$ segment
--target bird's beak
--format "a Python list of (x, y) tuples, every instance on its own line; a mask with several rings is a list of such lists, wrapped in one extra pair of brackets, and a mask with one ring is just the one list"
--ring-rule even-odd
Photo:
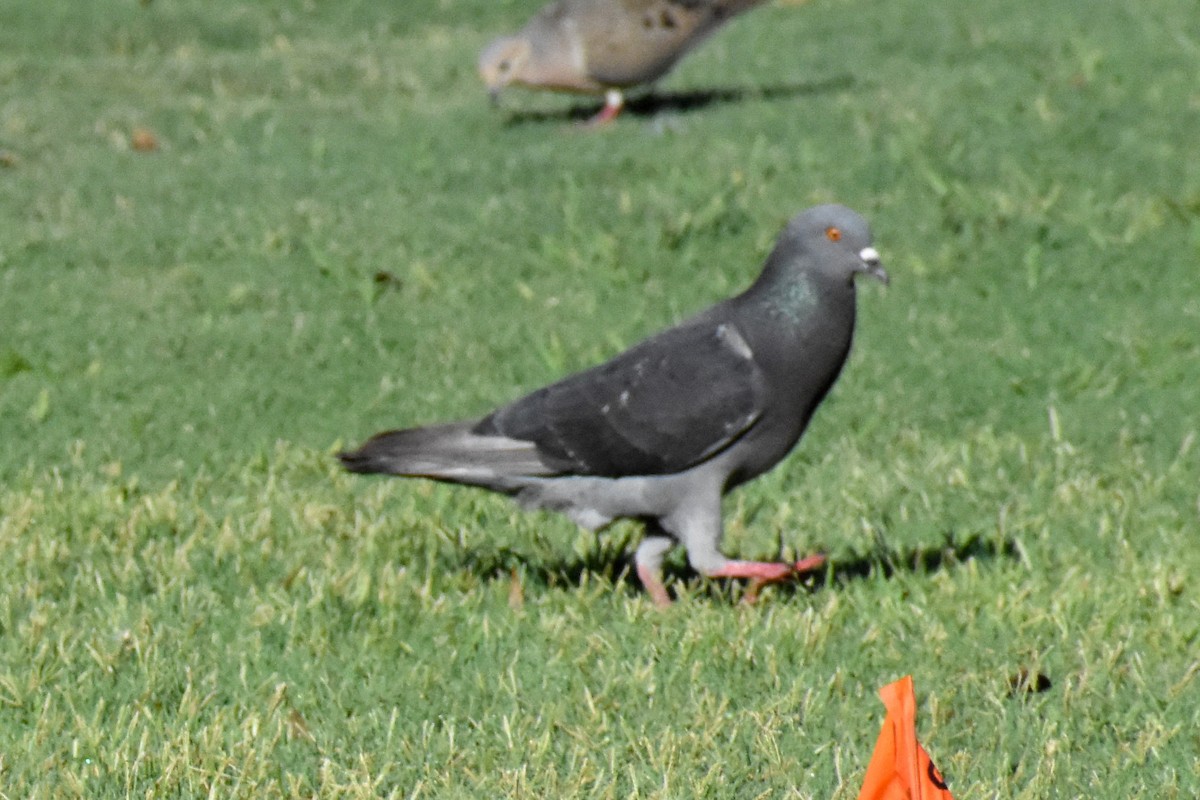
[(501, 87), (491, 87), (488, 91), (490, 105), (494, 108), (498, 108), (500, 103)]
[(881, 281), (885, 285), (889, 285), (890, 279), (888, 274), (881, 264), (879, 253), (872, 247), (866, 247), (861, 250), (859, 255), (864, 265), (864, 269), (862, 271)]

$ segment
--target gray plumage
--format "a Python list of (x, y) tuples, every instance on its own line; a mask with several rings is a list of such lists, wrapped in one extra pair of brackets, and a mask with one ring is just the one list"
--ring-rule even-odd
[(855, 276), (864, 272), (887, 282), (865, 220), (847, 207), (826, 204), (795, 216), (780, 236), (758, 279), (747, 290), (643, 341), (609, 361), (563, 379), (500, 408), (479, 419), (382, 433), (339, 457), (349, 471), (421, 477), (482, 487), (514, 496), (524, 507), (553, 509), (594, 530), (618, 518), (646, 519), (651, 529), (635, 555), (638, 573), (657, 603), (669, 602), (659, 576), (662, 558), (676, 543), (685, 546), (691, 565), (704, 575), (779, 580), (795, 566), (730, 560), (720, 553), (722, 494), (772, 468), (792, 449), (840, 372), (850, 349), (855, 320)]

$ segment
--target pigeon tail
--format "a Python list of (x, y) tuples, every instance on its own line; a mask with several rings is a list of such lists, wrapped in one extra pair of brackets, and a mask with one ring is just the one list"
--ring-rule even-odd
[(556, 473), (541, 459), (534, 443), (497, 435), (482, 435), (471, 432), (477, 420), (424, 427), (387, 431), (374, 436), (356, 450), (339, 453), (338, 457), (348, 471), (356, 473), (379, 473), (415, 477), (423, 477), (510, 491), (521, 486), (520, 478), (551, 476)]

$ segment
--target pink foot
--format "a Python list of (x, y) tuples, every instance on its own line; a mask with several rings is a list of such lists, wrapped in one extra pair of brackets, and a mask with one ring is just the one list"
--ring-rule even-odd
[(585, 127), (593, 128), (602, 126), (614, 121), (624, 107), (624, 97), (619, 91), (611, 90), (606, 95), (606, 99), (604, 107), (585, 123)]
[[(743, 602), (749, 604), (756, 602), (759, 592), (764, 585), (812, 572), (821, 568), (827, 562), (824, 555), (815, 555), (800, 560), (794, 563), (773, 562), (729, 561), (719, 570), (708, 574), (708, 578), (747, 578), (751, 579), (743, 598)], [(637, 566), (637, 573), (639, 578), (655, 605), (662, 608), (672, 605), (672, 601), (656, 571), (643, 566)]]
[(760, 590), (764, 585), (817, 570), (825, 564), (825, 557), (821, 555), (814, 555), (794, 563), (731, 561), (719, 570), (709, 574), (711, 578), (721, 577), (732, 578), (751, 578), (750, 582), (743, 596), (743, 603), (752, 604), (757, 601)]
[(748, 578), (761, 580), (767, 582), (782, 580), (792, 575), (796, 571), (791, 563), (742, 561), (731, 560), (718, 570), (707, 574), (709, 578)]
[(665, 608), (671, 605), (672, 601), (656, 571), (643, 566), (637, 566), (637, 572), (638, 576), (655, 605), (660, 608)]

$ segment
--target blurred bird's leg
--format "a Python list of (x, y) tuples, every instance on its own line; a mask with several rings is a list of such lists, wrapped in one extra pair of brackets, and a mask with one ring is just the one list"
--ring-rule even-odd
[[(826, 562), (825, 556), (819, 554), (804, 558), (792, 564), (782, 563), (765, 565), (770, 566), (785, 567), (789, 569), (783, 577), (797, 577), (820, 569)], [(783, 578), (773, 578), (753, 577), (750, 582), (741, 601), (746, 604), (753, 604), (757, 601), (760, 589), (769, 583), (776, 582)], [(739, 562), (753, 564), (758, 562)]]
[(765, 583), (781, 580), (821, 568), (825, 562), (824, 555), (814, 555), (793, 563), (783, 562), (763, 562), (728, 560), (717, 570), (707, 573), (708, 577), (750, 578)]
[(819, 568), (824, 564), (825, 558), (819, 555), (806, 558), (794, 563), (784, 562), (760, 562), (728, 559), (719, 550), (722, 528), (719, 496), (713, 507), (703, 508), (698, 504), (689, 508), (689, 513), (672, 519), (669, 530), (677, 532), (688, 553), (689, 562), (694, 569), (709, 578), (748, 578), (751, 582), (747, 592), (747, 602), (754, 602), (760, 589), (765, 584), (785, 580)]
[(663, 558), (677, 543), (670, 537), (663, 534), (648, 534), (640, 544), (635, 553), (635, 563), (638, 576), (654, 603), (661, 608), (669, 606), (672, 602), (663, 584), (661, 570)]
[(799, 575), (807, 574), (819, 570), (824, 567), (827, 558), (821, 554), (816, 554), (795, 562), (793, 566), (794, 571)]
[(723, 566), (706, 574), (711, 578), (749, 578), (750, 582), (743, 596), (743, 602), (747, 604), (755, 604), (762, 586), (796, 577), (818, 569), (825, 563), (825, 557), (821, 555), (814, 555), (793, 563), (781, 562), (761, 562), (734, 560), (726, 560)]
[(624, 106), (624, 97), (622, 91), (615, 89), (609, 89), (605, 95), (605, 104), (601, 110), (584, 124), (589, 127), (597, 127), (613, 121), (620, 113)]

